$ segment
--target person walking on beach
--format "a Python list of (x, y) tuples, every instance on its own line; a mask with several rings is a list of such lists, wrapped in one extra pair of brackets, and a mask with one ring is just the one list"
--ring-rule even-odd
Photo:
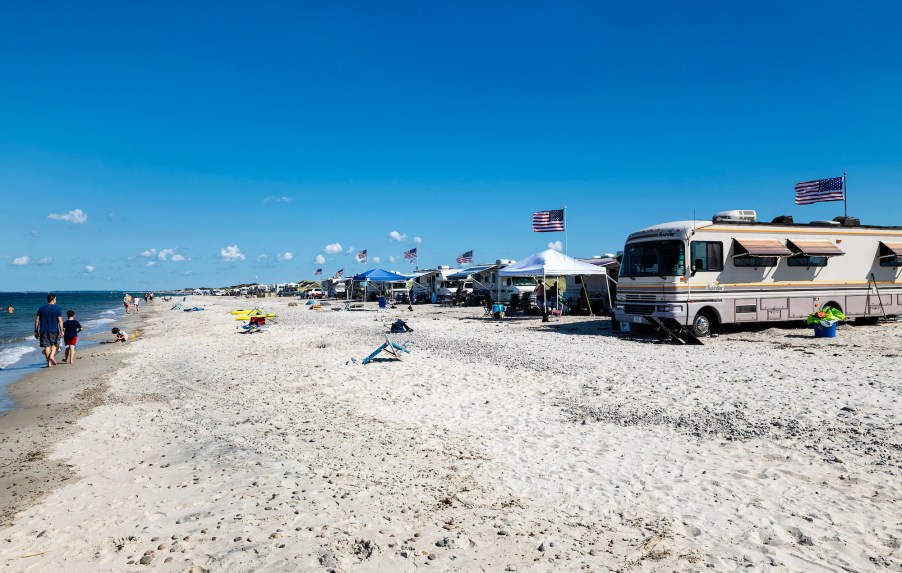
[(47, 361), (47, 368), (51, 367), (57, 364), (55, 357), (60, 340), (60, 336), (63, 330), (62, 312), (56, 302), (56, 296), (53, 294), (47, 294), (47, 304), (42, 305), (38, 310), (36, 314), (34, 336), (38, 340)]
[(123, 298), (123, 302), (125, 309), (125, 314), (129, 314), (130, 309), (132, 300), (132, 298), (130, 294), (126, 293), (124, 297)]
[(66, 348), (65, 355), (65, 362), (68, 364), (75, 364), (75, 351), (77, 339), (77, 335), (82, 329), (80, 323), (74, 317), (76, 313), (72, 310), (68, 310), (66, 314), (67, 319), (63, 324), (63, 337)]
[(140, 297), (135, 297), (134, 300), (134, 310), (135, 314), (139, 313), (139, 311)]

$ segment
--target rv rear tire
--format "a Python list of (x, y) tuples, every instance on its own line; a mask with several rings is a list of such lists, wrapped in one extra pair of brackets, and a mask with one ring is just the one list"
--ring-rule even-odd
[(694, 335), (698, 337), (705, 337), (711, 335), (715, 322), (715, 320), (710, 312), (706, 310), (703, 310), (697, 313), (691, 324), (691, 329)]

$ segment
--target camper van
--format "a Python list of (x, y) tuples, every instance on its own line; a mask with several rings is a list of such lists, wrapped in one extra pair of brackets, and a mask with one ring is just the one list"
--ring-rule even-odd
[(902, 227), (866, 226), (852, 216), (801, 224), (784, 215), (769, 222), (758, 222), (755, 211), (739, 210), (720, 212), (709, 221), (682, 221), (655, 225), (630, 234), (625, 244), (618, 281), (614, 314), (622, 329), (654, 323), (656, 319), (673, 318), (700, 336), (707, 335), (720, 324), (799, 320), (826, 306), (837, 308), (850, 318), (866, 321), (902, 314)]

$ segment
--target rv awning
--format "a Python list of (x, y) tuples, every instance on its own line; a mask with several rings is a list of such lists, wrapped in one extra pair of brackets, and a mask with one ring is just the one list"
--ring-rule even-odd
[(741, 239), (734, 239), (735, 244), (733, 257), (788, 257), (795, 254), (779, 240), (763, 240)]
[(880, 241), (879, 259), (893, 258), (897, 258), (902, 259), (902, 243), (889, 243)]
[(452, 280), (462, 280), (467, 279), (473, 275), (479, 273), (480, 273), (497, 265), (479, 265), (467, 268), (466, 268), (458, 272), (448, 275), (445, 279)]
[(812, 257), (827, 257), (844, 255), (845, 253), (833, 243), (829, 241), (814, 241), (788, 240), (788, 246), (797, 254)]

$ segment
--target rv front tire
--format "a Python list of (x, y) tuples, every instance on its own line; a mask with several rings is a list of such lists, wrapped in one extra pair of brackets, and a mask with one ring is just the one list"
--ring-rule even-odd
[(705, 337), (711, 335), (714, 324), (714, 320), (710, 312), (702, 309), (695, 317), (691, 326), (693, 334), (698, 337)]

